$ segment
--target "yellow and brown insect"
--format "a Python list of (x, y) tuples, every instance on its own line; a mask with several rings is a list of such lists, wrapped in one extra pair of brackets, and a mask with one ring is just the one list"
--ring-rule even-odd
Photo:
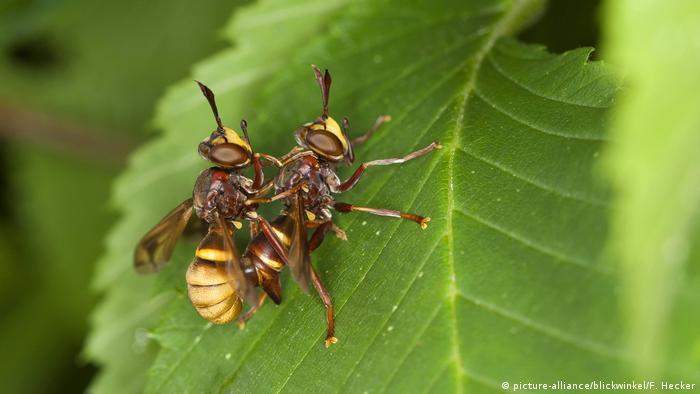
[[(256, 269), (248, 259), (241, 259), (232, 239), (236, 230), (241, 228), (243, 219), (258, 223), (260, 227), (269, 228), (269, 224), (255, 212), (257, 205), (285, 198), (306, 186), (300, 183), (296, 189), (281, 193), (269, 198), (257, 198), (272, 187), (271, 181), (264, 185), (260, 156), (253, 153), (248, 136), (246, 121), (240, 121), (244, 139), (234, 130), (223, 125), (219, 116), (213, 92), (203, 84), (197, 82), (210, 105), (218, 127), (199, 144), (198, 151), (201, 156), (216, 165), (201, 172), (196, 181), (192, 196), (181, 203), (144, 236), (137, 246), (134, 255), (135, 269), (141, 273), (157, 272), (167, 263), (194, 210), (197, 217), (208, 223), (208, 231), (196, 250), (195, 256), (186, 274), (189, 298), (199, 314), (206, 319), (217, 324), (227, 323), (236, 318), (242, 309), (242, 298), (255, 306), (259, 297), (254, 287), (258, 285)], [(241, 170), (252, 165), (255, 169), (255, 176), (253, 181), (242, 174)]]
[[(351, 140), (348, 134), (348, 120), (344, 119), (342, 128), (328, 114), (328, 103), (331, 80), (328, 70), (323, 73), (316, 67), (312, 66), (321, 90), (323, 102), (322, 115), (313, 122), (305, 124), (294, 132), (298, 145), (283, 158), (266, 157), (281, 169), (275, 180), (276, 193), (287, 193), (288, 197), (284, 201), (285, 207), (280, 216), (271, 221), (271, 228), (260, 228), (264, 230), (250, 241), (243, 256), (243, 260), (250, 261), (257, 271), (259, 282), (266, 293), (278, 305), (281, 301), (281, 290), (279, 272), (288, 264), (293, 276), (303, 290), (308, 292), (308, 283), (312, 283), (326, 307), (327, 319), (327, 333), (325, 343), (327, 347), (337, 341), (334, 332), (334, 317), (333, 304), (329, 293), (311, 264), (309, 254), (320, 245), (327, 231), (333, 231), (340, 239), (347, 239), (345, 233), (332, 222), (331, 208), (341, 212), (363, 212), (379, 215), (406, 219), (418, 223), (422, 229), (426, 229), (430, 218), (389, 209), (364, 207), (336, 201), (332, 194), (341, 193), (352, 189), (368, 167), (402, 163), (424, 155), (441, 146), (436, 142), (400, 158), (391, 158), (365, 162), (345, 181), (341, 182), (335, 169), (341, 163), (349, 165), (354, 162), (353, 147), (365, 141), (384, 123), (390, 120), (389, 116), (380, 116), (372, 127), (363, 135)], [(264, 293), (260, 298), (258, 304), (239, 320), (242, 324), (253, 315), (265, 299)], [(316, 229), (307, 241), (307, 228)], [(276, 237), (268, 235), (272, 232)]]

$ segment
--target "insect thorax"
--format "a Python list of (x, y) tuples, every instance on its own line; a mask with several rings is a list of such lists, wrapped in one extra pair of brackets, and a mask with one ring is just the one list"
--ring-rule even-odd
[(327, 182), (328, 177), (338, 177), (327, 162), (320, 161), (313, 157), (303, 157), (289, 164), (282, 168), (275, 184), (276, 191), (277, 193), (288, 190), (301, 182), (305, 182), (308, 188), (308, 192), (302, 192), (303, 196), (305, 209), (318, 217), (318, 220), (324, 221), (330, 219), (330, 208), (334, 200)]
[(228, 220), (238, 220), (245, 214), (246, 210), (245, 202), (247, 198), (246, 189), (252, 181), (243, 176), (236, 170), (217, 167), (212, 167), (201, 172), (197, 179), (193, 192), (193, 202), (196, 215), (209, 223), (214, 223), (216, 220), (216, 212), (220, 213)]

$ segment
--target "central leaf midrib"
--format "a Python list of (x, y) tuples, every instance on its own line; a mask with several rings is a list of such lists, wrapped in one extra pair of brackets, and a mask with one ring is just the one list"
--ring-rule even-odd
[[(441, 109), (431, 122), (428, 127), (425, 128), (416, 139), (416, 143), (422, 139), (422, 138), (430, 129), (439, 118), (447, 109), (449, 105), (444, 105)], [(453, 75), (458, 73), (458, 71), (463, 67), (458, 67), (454, 73), (447, 74), (442, 80), (438, 82), (432, 87), (436, 89), (440, 86), (448, 81)], [(407, 114), (411, 113), (411, 109), (419, 105), (422, 100), (419, 100), (413, 105), (408, 108), (404, 113), (404, 114), (396, 118), (395, 121), (399, 122), (403, 118), (407, 116)], [(424, 183), (429, 179), (437, 166), (437, 162), (436, 161), (422, 181)], [(238, 371), (238, 367), (234, 372), (229, 379), (227, 379), (225, 384), (222, 385), (222, 390), (229, 385), (235, 375)], [(340, 303), (336, 305), (336, 314), (339, 315), (347, 301), (346, 299), (345, 302)], [(375, 190), (369, 197), (370, 201), (384, 188), (380, 187)], [(302, 358), (297, 364), (295, 368), (299, 366), (311, 349), (310, 347), (306, 352)], [(281, 391), (292, 376), (291, 373), (283, 385), (278, 391)], [(322, 339), (322, 337), (326, 333), (319, 333), (316, 343)], [(288, 298), (288, 301), (294, 300), (295, 296), (294, 294), (292, 297)], [(350, 296), (354, 294), (357, 287), (351, 291)], [(390, 177), (386, 177), (384, 181), (385, 182), (392, 178)], [(465, 66), (467, 62), (466, 61), (462, 63), (462, 66)], [(412, 149), (417, 149), (419, 146), (413, 146)], [(358, 286), (361, 284), (362, 280), (356, 285)], [(372, 263), (368, 269), (371, 269), (373, 263)], [(390, 240), (393, 236), (393, 235), (389, 237)], [(249, 352), (253, 350), (250, 348)], [(248, 353), (246, 353), (245, 359)], [(386, 244), (383, 246), (386, 247)], [(263, 332), (266, 330), (262, 330)]]
[[(475, 376), (465, 369), (460, 351), (458, 326), (456, 305), (458, 296), (454, 255), (455, 250), (454, 241), (454, 188), (453, 181), (456, 174), (454, 164), (456, 153), (460, 146), (460, 135), (469, 99), (474, 90), (475, 82), (480, 68), (487, 54), (493, 47), (496, 41), (507, 31), (512, 30), (512, 25), (533, 0), (519, 0), (514, 2), (511, 7), (494, 26), (491, 32), (485, 40), (483, 45), (474, 56), (464, 87), (459, 96), (460, 102), (455, 120), (448, 152), (448, 174), (449, 180), (447, 192), (447, 210), (446, 233), (448, 245), (448, 267), (450, 272), (449, 277), (448, 298), (453, 322), (452, 326), (453, 358), (457, 374), (456, 391), (460, 394), (464, 392), (463, 379), (466, 375)], [(489, 381), (483, 381), (479, 379), (482, 383), (492, 385), (499, 390), (500, 386)]]

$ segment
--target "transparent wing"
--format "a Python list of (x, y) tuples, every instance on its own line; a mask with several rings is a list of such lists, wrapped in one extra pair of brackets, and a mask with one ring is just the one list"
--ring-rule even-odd
[(193, 199), (189, 198), (179, 205), (169, 213), (141, 239), (136, 248), (134, 254), (134, 267), (140, 273), (151, 273), (156, 272), (163, 268), (169, 260), (176, 244), (183, 232), (192, 214)]
[(248, 259), (241, 260), (240, 255), (234, 243), (234, 227), (225, 221), (221, 215), (217, 215), (217, 228), (213, 231), (217, 231), (220, 236), (220, 241), (221, 249), (225, 258), (217, 262), (227, 274), (236, 293), (250, 305), (256, 305), (258, 301), (258, 297), (254, 287), (256, 285), (251, 282), (245, 274), (245, 271), (254, 270)]
[(304, 209), (302, 197), (298, 192), (290, 197), (291, 201), (289, 208), (289, 214), (294, 225), (289, 252), (289, 264), (292, 275), (299, 284), (304, 292), (308, 292), (308, 287), (310, 280), (310, 261), (305, 223)]

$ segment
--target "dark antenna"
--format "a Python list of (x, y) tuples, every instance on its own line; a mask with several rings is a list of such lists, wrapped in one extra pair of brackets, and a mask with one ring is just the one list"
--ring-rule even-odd
[(332, 81), (331, 76), (328, 70), (326, 69), (323, 75), (316, 65), (312, 65), (317, 81), (321, 89), (323, 101), (323, 119), (328, 119), (328, 107), (330, 87)]
[(354, 152), (351, 141), (349, 135), (350, 126), (348, 120), (345, 116), (342, 121), (342, 129), (343, 135), (348, 144), (348, 161), (351, 163), (355, 162), (354, 161)]
[(244, 119), (242, 119), (240, 123), (240, 126), (242, 131), (244, 135), (244, 137), (247, 143), (251, 149), (252, 151), (252, 146), (250, 142), (247, 127), (248, 125), (246, 120)]
[(199, 81), (195, 81), (199, 86), (203, 94), (209, 103), (213, 113), (220, 132), (223, 132), (224, 128), (222, 122), (220, 118), (215, 100), (215, 96), (213, 92), (205, 85)]

